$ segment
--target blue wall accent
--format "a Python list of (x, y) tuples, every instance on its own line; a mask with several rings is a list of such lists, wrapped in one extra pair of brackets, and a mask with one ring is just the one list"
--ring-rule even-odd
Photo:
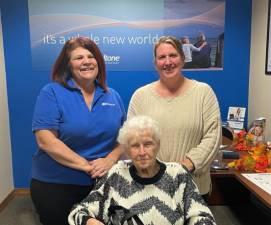
[[(29, 186), (31, 159), (32, 155), (36, 150), (36, 146), (34, 137), (31, 131), (31, 122), (34, 104), (41, 87), (50, 81), (50, 76), (48, 72), (32, 71), (31, 64), (31, 55), (28, 16), (28, 9), (27, 0), (1, 0), (2, 21), (7, 81), (10, 121), (13, 164), (14, 182), (16, 188), (25, 188)], [(228, 108), (230, 106), (238, 106), (247, 107), (248, 103), (249, 59), (250, 61), (250, 44), (251, 18), (252, 4), (251, 0), (226, 0), (225, 28), (225, 42), (224, 71), (185, 71), (187, 77), (208, 83), (214, 90), (217, 95), (220, 105), (223, 120), (226, 120)], [(121, 72), (108, 72), (108, 84), (119, 92), (123, 99), (126, 109), (130, 98), (135, 89), (157, 79), (157, 74), (154, 72), (145, 72), (140, 71), (128, 72), (123, 71)]]

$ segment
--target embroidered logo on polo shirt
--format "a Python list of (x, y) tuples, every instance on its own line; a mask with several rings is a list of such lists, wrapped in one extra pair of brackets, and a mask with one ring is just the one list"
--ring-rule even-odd
[(114, 103), (102, 102), (101, 105), (104, 106), (115, 106), (115, 104)]

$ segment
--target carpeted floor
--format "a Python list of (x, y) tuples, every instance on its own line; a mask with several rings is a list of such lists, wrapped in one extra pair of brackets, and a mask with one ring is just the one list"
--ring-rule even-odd
[(0, 225), (40, 225), (38, 217), (35, 212), (35, 210), (29, 195), (17, 195), (16, 197), (12, 199), (9, 203), (0, 213)]
[[(212, 206), (210, 207), (216, 219), (217, 225), (259, 225), (257, 224), (266, 225), (271, 225), (271, 219), (264, 215), (261, 210), (254, 206), (249, 204), (250, 205), (226, 206)], [(29, 195), (17, 195), (0, 213), (0, 225), (41, 225), (39, 222)]]

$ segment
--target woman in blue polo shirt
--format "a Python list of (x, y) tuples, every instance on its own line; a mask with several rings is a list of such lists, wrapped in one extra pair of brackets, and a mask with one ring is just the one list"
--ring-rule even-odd
[(93, 187), (94, 179), (103, 176), (115, 163), (121, 155), (121, 151), (116, 140), (118, 132), (126, 117), (122, 101), (118, 93), (114, 90), (106, 86), (105, 64), (103, 56), (95, 43), (90, 38), (79, 37), (66, 42), (54, 65), (52, 73), (52, 83), (46, 85), (41, 91), (37, 99), (32, 124), (32, 129), (35, 134), (39, 150), (33, 155), (32, 176), (30, 188), (32, 199), (43, 225), (66, 225), (69, 212), (72, 206), (86, 197)]

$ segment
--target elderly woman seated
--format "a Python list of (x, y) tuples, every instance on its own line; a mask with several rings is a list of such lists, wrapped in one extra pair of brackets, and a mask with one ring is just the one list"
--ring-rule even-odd
[(108, 210), (111, 205), (117, 205), (122, 206), (134, 213), (136, 213), (144, 224), (166, 225), (167, 224), (195, 224), (199, 225), (206, 224), (211, 225), (216, 223), (209, 209), (206, 205), (190, 175), (180, 164), (174, 163), (164, 163), (156, 159), (159, 148), (161, 135), (157, 123), (149, 117), (143, 116), (137, 116), (125, 122), (123, 126), (120, 130), (118, 140), (126, 153), (130, 157), (131, 161), (120, 161), (110, 169), (107, 175), (102, 178), (88, 196), (81, 203), (74, 206), (68, 218), (70, 225), (76, 225), (107, 224), (109, 219), (108, 214)]

